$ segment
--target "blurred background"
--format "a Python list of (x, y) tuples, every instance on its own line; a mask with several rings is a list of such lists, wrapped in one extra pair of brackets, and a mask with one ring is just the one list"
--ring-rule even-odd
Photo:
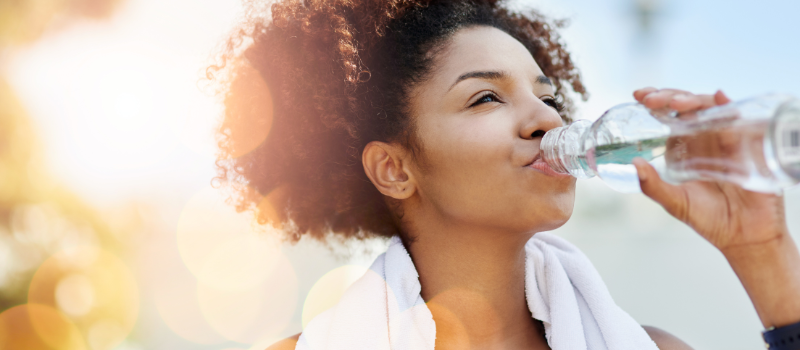
[[(213, 127), (222, 114), (219, 100), (201, 79), (217, 48), (243, 15), (240, 2), (217, 0), (5, 0), (0, 3), (0, 343), (3, 349), (215, 349), (264, 349), (277, 339), (301, 332), (304, 323), (333, 303), (387, 245), (379, 240), (329, 249), (310, 240), (291, 246), (274, 241), (267, 228), (253, 227), (247, 214), (237, 214), (223, 202), (225, 195), (210, 186), (214, 171)], [(675, 87), (708, 94), (723, 88), (734, 100), (771, 91), (800, 95), (799, 2), (786, 0), (743, 1), (661, 0), (517, 0), (512, 6), (537, 8), (549, 16), (571, 19), (563, 34), (591, 94), (589, 101), (579, 104), (578, 118), (594, 119), (612, 105), (632, 100), (631, 91), (644, 86)], [(644, 196), (618, 194), (597, 180), (579, 181), (575, 215), (558, 233), (578, 245), (593, 260), (618, 304), (640, 322), (669, 330), (697, 349), (763, 349), (760, 323), (744, 291), (720, 253)], [(790, 230), (800, 236), (800, 187), (785, 193)]]

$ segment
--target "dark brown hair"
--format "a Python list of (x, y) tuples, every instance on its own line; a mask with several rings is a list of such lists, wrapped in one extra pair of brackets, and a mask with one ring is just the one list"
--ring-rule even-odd
[(399, 143), (415, 151), (413, 119), (406, 108), (409, 88), (426, 78), (432, 65), (430, 50), (440, 46), (460, 28), (483, 25), (499, 28), (518, 40), (528, 49), (543, 71), (554, 83), (563, 118), (568, 121), (572, 103), (566, 91), (566, 85), (586, 98), (579, 74), (555, 29), (563, 23), (549, 21), (536, 12), (520, 14), (509, 11), (499, 1), (485, 0), (458, 1), (348, 0), (285, 0), (274, 3), (250, 3), (249, 18), (243, 28), (228, 40), (220, 64), (208, 68), (209, 77), (222, 83), (226, 114), (218, 130), (219, 159), (217, 180), (234, 190), (233, 200), (238, 210), (255, 210), (260, 224), (271, 222), (282, 228), (287, 240), (296, 241), (304, 234), (323, 241), (332, 232), (336, 237), (361, 239), (375, 235), (389, 237), (402, 232), (383, 197), (366, 177), (361, 162), (361, 152), (367, 143), (375, 140)]

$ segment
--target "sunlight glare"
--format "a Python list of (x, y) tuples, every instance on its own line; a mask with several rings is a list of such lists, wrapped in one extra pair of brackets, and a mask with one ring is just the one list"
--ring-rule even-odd
[(81, 158), (81, 163), (97, 166), (97, 159), (116, 160), (101, 162), (103, 166), (121, 170), (146, 166), (162, 159), (174, 149), (178, 142), (177, 135), (179, 107), (175, 91), (182, 91), (178, 88), (180, 78), (170, 69), (169, 61), (157, 53), (135, 44), (127, 44), (95, 51), (84, 60), (71, 78), (70, 105), (65, 112), (73, 121), (71, 131), (75, 149), (73, 155)]

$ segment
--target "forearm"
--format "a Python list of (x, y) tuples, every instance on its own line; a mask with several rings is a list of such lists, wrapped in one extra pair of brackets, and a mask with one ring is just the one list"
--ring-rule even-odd
[(783, 326), (800, 321), (800, 254), (787, 229), (777, 238), (764, 243), (731, 248), (722, 251), (746, 290), (765, 328)]

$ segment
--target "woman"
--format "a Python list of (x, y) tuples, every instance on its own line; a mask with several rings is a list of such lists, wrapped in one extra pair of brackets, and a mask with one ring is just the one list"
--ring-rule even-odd
[[(229, 43), (226, 115), (220, 129), (220, 179), (236, 185), (239, 210), (255, 209), (261, 222), (281, 225), (291, 242), (306, 234), (317, 239), (362, 239), (373, 236), (400, 237), (399, 249), (409, 253), (424, 313), (435, 322), (435, 349), (523, 349), (574, 348), (552, 334), (557, 321), (537, 319), (527, 293), (526, 257), (536, 233), (557, 228), (567, 221), (573, 209), (575, 179), (554, 173), (538, 156), (542, 134), (569, 121), (570, 105), (567, 88), (585, 96), (584, 86), (552, 24), (538, 14), (514, 14), (495, 1), (285, 0), (271, 5), (268, 19), (256, 14)], [(800, 256), (788, 233), (781, 196), (748, 192), (727, 183), (696, 182), (675, 186), (664, 183), (647, 163), (637, 162), (642, 191), (721, 250), (744, 285), (766, 329), (800, 321), (800, 273), (791, 269), (800, 263)], [(651, 108), (669, 107), (683, 113), (729, 102), (725, 94), (695, 95), (683, 91), (646, 88), (633, 92), (636, 99)], [(636, 326), (622, 331), (649, 336), (660, 349), (689, 349), (687, 345), (663, 330)], [(591, 335), (589, 330), (574, 330), (588, 349), (608, 348), (610, 333)], [(299, 349), (311, 343), (299, 334), (274, 345), (269, 349)], [(270, 127), (269, 135), (263, 142), (252, 133)], [(260, 13), (254, 3), (251, 13)]]

